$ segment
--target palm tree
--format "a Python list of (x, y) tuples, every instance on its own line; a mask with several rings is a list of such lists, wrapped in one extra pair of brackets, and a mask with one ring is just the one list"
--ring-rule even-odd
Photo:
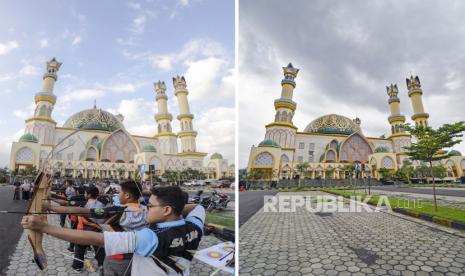
[(301, 185), (301, 180), (304, 175), (306, 175), (307, 169), (308, 171), (309, 163), (307, 162), (302, 162), (304, 163), (300, 163), (296, 164), (296, 168), (299, 173), (299, 177), (298, 186), (300, 189)]

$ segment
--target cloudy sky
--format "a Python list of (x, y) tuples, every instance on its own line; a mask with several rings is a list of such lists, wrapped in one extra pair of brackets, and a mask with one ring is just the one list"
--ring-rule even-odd
[[(8, 165), (11, 143), (19, 138), (24, 132), (24, 120), (30, 117), (34, 111), (33, 96), (40, 90), (46, 61), (55, 56), (58, 60), (63, 62), (55, 88), (58, 99), (52, 116), (60, 127), (69, 116), (84, 109), (91, 108), (95, 98), (98, 107), (125, 116), (124, 125), (133, 134), (153, 136), (156, 126), (153, 115), (157, 112), (152, 82), (164, 80), (168, 86), (169, 110), (175, 117), (179, 113), (171, 78), (177, 74), (185, 75), (188, 87), (191, 112), (195, 114), (194, 127), (198, 132), (197, 144), (198, 150), (210, 153), (218, 151), (233, 163), (234, 155), (234, 0), (162, 0), (128, 1), (101, 0), (65, 1), (52, 0), (28, 1), (0, 1), (0, 111), (0, 166)], [(178, 122), (174, 119), (173, 126), (175, 131), (179, 130)]]
[[(266, 124), (274, 120), (273, 100), (280, 97), (282, 73), (282, 67), (291, 62), (300, 69), (294, 96), (297, 106), (294, 122), (301, 132), (313, 119), (326, 114), (335, 113), (352, 118), (357, 116), (361, 119), (363, 133), (368, 136), (377, 137), (383, 134), (389, 135), (390, 129), (387, 119), (389, 112), (385, 87), (391, 83), (398, 83), (401, 111), (411, 123), (412, 108), (407, 93), (405, 78), (411, 74), (418, 75), (422, 84), (424, 109), (430, 114), (429, 122), (435, 128), (445, 123), (465, 120), (465, 1), (366, 1), (296, 0), (290, 1), (268, 0), (240, 0), (239, 55), (239, 82), (238, 86), (239, 100), (239, 168), (246, 167), (251, 145), (257, 145), (264, 137)], [(455, 148), (465, 154), (465, 142)]]

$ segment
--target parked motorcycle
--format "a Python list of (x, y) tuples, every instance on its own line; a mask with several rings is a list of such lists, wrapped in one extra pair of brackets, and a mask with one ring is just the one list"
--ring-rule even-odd
[(227, 204), (231, 201), (230, 196), (227, 195), (223, 193), (219, 193), (214, 190), (211, 194), (211, 198), (209, 200), (210, 202), (208, 206), (206, 207), (207, 211), (211, 211), (215, 209), (220, 210), (227, 208)]

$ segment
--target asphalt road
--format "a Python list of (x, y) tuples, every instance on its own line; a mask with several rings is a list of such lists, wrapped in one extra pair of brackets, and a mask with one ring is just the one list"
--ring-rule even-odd
[(239, 192), (239, 227), (241, 226), (261, 208), (262, 208), (264, 203), (263, 198), (266, 195), (273, 195), (277, 194), (277, 191), (264, 191), (258, 190), (260, 191), (247, 191)]
[[(413, 187), (405, 188), (398, 187), (389, 185), (390, 186), (376, 186), (371, 188), (373, 189), (385, 191), (400, 192), (412, 193), (425, 194), (431, 194), (432, 196), (432, 187), (418, 188)], [(439, 195), (448, 196), (465, 197), (465, 188), (458, 188), (454, 189), (448, 188), (436, 188), (436, 194)]]
[[(9, 262), (9, 256), (13, 254), (17, 243), (23, 231), (20, 222), (23, 215), (17, 214), (0, 214), (0, 240), (2, 241), (0, 244), (0, 275), (3, 275), (3, 270)], [(4, 187), (0, 187), (0, 210), (17, 211), (25, 211), (27, 203), (26, 201), (13, 201), (13, 186), (6, 186)]]

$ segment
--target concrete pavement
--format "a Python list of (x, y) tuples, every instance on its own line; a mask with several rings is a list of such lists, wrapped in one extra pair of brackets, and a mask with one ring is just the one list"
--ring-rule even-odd
[[(283, 275), (287, 276), (298, 275), (465, 275), (465, 238), (443, 231), (438, 227), (418, 223), (408, 218), (381, 212), (339, 213), (311, 213), (299, 206), (294, 213), (266, 213), (261, 209), (240, 227), (240, 275)], [(293, 194), (312, 196), (324, 194), (320, 192), (302, 192)], [(292, 193), (282, 193), (288, 196)]]

